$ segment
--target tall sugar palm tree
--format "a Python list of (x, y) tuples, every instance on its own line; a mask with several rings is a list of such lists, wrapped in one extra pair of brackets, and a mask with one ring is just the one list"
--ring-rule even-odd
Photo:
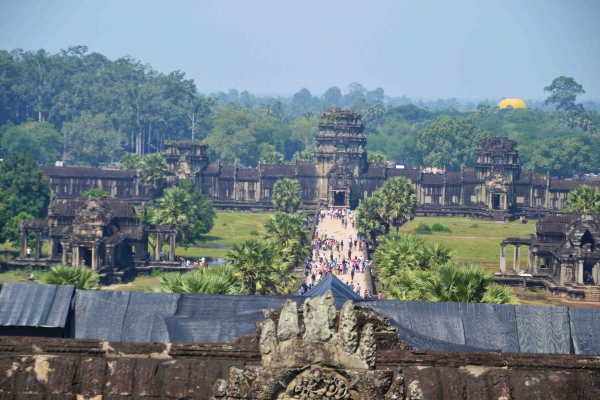
[(164, 158), (161, 153), (152, 153), (141, 158), (137, 170), (138, 178), (145, 188), (152, 192), (155, 196), (158, 194), (165, 184), (168, 171), (168, 167)]
[(586, 185), (582, 185), (574, 189), (568, 194), (568, 198), (565, 204), (564, 211), (573, 211), (577, 210), (586, 213), (596, 213), (600, 212), (600, 189)]
[(300, 184), (297, 180), (287, 178), (283, 178), (276, 181), (273, 188), (272, 201), (275, 207), (278, 211), (282, 211), (286, 213), (292, 213), (297, 210), (301, 202), (302, 196), (302, 192)]
[(294, 274), (288, 273), (289, 267), (281, 256), (281, 252), (277, 249), (276, 244), (266, 240), (249, 239), (249, 240), (234, 243), (232, 247), (226, 254), (226, 258), (232, 265), (236, 276), (241, 279), (241, 286), (243, 291), (250, 294), (279, 294), (286, 291), (286, 287), (294, 280)]
[(370, 197), (362, 200), (357, 209), (356, 228), (361, 235), (367, 237), (371, 243), (376, 244), (376, 238), (386, 232), (385, 222), (381, 220), (379, 213), (379, 206), (375, 198)]
[(184, 273), (162, 273), (159, 279), (159, 286), (152, 288), (152, 291), (167, 293), (215, 294), (242, 294), (241, 282), (239, 277), (235, 274), (232, 267), (224, 264), (219, 266), (204, 268)]
[(289, 255), (289, 259), (290, 267), (295, 267), (309, 255), (310, 251), (310, 243), (309, 232), (304, 226), (304, 216), (299, 214), (287, 214), (279, 212), (266, 221), (264, 225), (266, 230), (265, 238), (276, 244), (280, 250), (289, 250), (283, 255)]
[(494, 277), (490, 272), (480, 267), (469, 265), (464, 266), (448, 263), (443, 265), (439, 265), (427, 270), (419, 269), (405, 273), (399, 280), (391, 284), (386, 290), (388, 298), (396, 299), (441, 302), (468, 302), (506, 304), (518, 304), (518, 299), (510, 288), (500, 286), (494, 283)]
[(163, 196), (157, 200), (157, 208), (154, 213), (153, 220), (155, 224), (172, 226), (176, 229), (177, 233), (180, 238), (185, 238), (194, 227), (196, 206), (193, 202), (191, 195), (185, 190), (181, 188), (165, 189)]
[(90, 290), (99, 286), (99, 277), (97, 273), (89, 268), (83, 266), (75, 267), (64, 265), (56, 265), (51, 267), (50, 271), (42, 275), (41, 282), (46, 284), (65, 285), (74, 285), (77, 289)]
[(374, 197), (378, 201), (380, 217), (396, 228), (396, 234), (401, 226), (414, 218), (417, 208), (417, 200), (414, 186), (411, 180), (401, 177), (395, 177), (386, 181), (382, 186), (374, 192)]

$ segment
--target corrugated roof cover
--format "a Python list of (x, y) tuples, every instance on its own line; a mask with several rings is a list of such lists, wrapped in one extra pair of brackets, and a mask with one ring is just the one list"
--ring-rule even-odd
[(74, 290), (74, 286), (66, 285), (44, 285), (4, 283), (0, 292), (0, 326), (6, 326), (64, 328), (69, 312)]
[(402, 176), (400, 177), (405, 177), (414, 181), (418, 181), (421, 177), (421, 173), (420, 169), (412, 168), (403, 169), (397, 168), (387, 168), (387, 174), (388, 178)]
[(327, 290), (331, 290), (334, 297), (337, 298), (344, 298), (348, 300), (363, 300), (357, 293), (353, 292), (349, 286), (345, 284), (339, 279), (330, 273), (324, 278), (315, 286), (310, 290), (303, 295), (305, 297), (315, 297), (324, 294)]
[(261, 164), (260, 168), (263, 177), (286, 177), (291, 178), (296, 176), (296, 165), (281, 165)]
[(96, 179), (101, 178), (126, 179), (133, 179), (136, 175), (134, 171), (127, 171), (115, 169), (85, 168), (87, 167), (66, 167), (44, 166), (41, 167), (44, 174), (50, 177), (88, 178)]

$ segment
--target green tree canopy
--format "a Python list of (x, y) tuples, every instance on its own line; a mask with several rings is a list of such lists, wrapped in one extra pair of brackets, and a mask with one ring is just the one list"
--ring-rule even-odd
[(298, 277), (294, 274), (289, 272), (289, 265), (282, 256), (275, 244), (268, 240), (263, 240), (251, 239), (240, 242), (234, 242), (233, 246), (226, 254), (227, 261), (231, 263), (235, 271), (235, 275), (241, 279), (242, 283), (242, 290), (247, 293), (254, 295), (258, 294), (263, 295), (271, 294), (272, 295), (293, 293), (297, 285)]
[(318, 130), (319, 120), (315, 115), (306, 116), (309, 118), (298, 118), (294, 123), (293, 139), (294, 138), (304, 143), (305, 151), (308, 151), (313, 148)]
[(139, 180), (142, 184), (152, 195), (157, 196), (164, 187), (166, 183), (166, 179), (168, 172), (168, 167), (162, 154), (156, 153), (144, 155), (137, 164), (136, 172)]
[(593, 168), (593, 159), (596, 155), (590, 147), (577, 138), (553, 138), (535, 142), (535, 146), (530, 146), (529, 153), (529, 160), (523, 167), (538, 173), (544, 173), (549, 172), (553, 176), (571, 177), (572, 175), (591, 171)]
[(544, 92), (550, 92), (550, 96), (544, 102), (545, 105), (555, 105), (557, 110), (568, 111), (576, 108), (575, 102), (578, 95), (585, 94), (583, 87), (570, 77), (561, 76), (554, 79), (551, 85), (544, 88)]
[(300, 184), (297, 180), (287, 178), (283, 178), (276, 181), (273, 188), (272, 201), (276, 209), (288, 213), (294, 213), (298, 208), (302, 199), (302, 190)]
[(119, 159), (124, 152), (122, 145), (124, 138), (112, 125), (108, 118), (103, 114), (92, 115), (91, 113), (86, 111), (79, 116), (74, 118), (72, 122), (64, 123), (62, 130), (63, 136), (68, 159), (80, 164), (88, 164), (95, 167), (102, 163)]
[(261, 163), (266, 164), (281, 164), (284, 160), (284, 154), (276, 151), (265, 151), (261, 156)]
[(7, 126), (2, 136), (2, 147), (8, 152), (25, 152), (30, 154), (39, 162), (45, 164), (54, 164), (55, 161), (60, 160), (62, 147), (62, 138), (51, 124), (44, 122), (26, 122), (17, 126), (11, 125)]
[(379, 206), (377, 200), (372, 196), (361, 201), (357, 209), (356, 224), (356, 228), (361, 235), (367, 237), (370, 242), (375, 245), (377, 237), (386, 233), (387, 230), (384, 222), (381, 218), (379, 212)]
[(443, 116), (436, 119), (428, 126), (421, 130), (417, 134), (417, 145), (419, 149), (424, 155), (423, 160), (427, 163), (435, 167), (444, 168), (455, 171), (459, 171), (461, 167), (468, 166), (473, 163), (479, 139), (489, 136), (489, 133), (480, 128), (477, 123), (477, 115), (472, 115), (467, 117), (461, 117), (454, 119), (448, 116)]
[(567, 200), (565, 203), (564, 211), (579, 211), (585, 213), (600, 213), (600, 189), (586, 185), (582, 185), (569, 192)]
[[(0, 243), (7, 241), (11, 242), (12, 247), (19, 248), (20, 244), (21, 233), (20, 228), (20, 224), (22, 220), (32, 220), (36, 217), (28, 213), (24, 212), (20, 212), (20, 213), (9, 218), (5, 222), (0, 233)], [(30, 232), (28, 239), (30, 243), (35, 239), (35, 232)]]
[(388, 160), (386, 160), (386, 156), (384, 153), (377, 151), (368, 151), (367, 154), (367, 158), (368, 162), (371, 162), (384, 163)]
[(400, 226), (413, 219), (416, 213), (418, 203), (414, 186), (411, 180), (403, 177), (395, 177), (385, 181), (383, 185), (372, 194), (376, 200), (379, 208), (379, 213), (382, 219), (390, 225), (395, 227), (397, 233)]
[(304, 215), (296, 214), (289, 214), (278, 212), (266, 221), (264, 225), (266, 231), (265, 238), (274, 243), (281, 253), (282, 258), (293, 267), (297, 266), (301, 262), (310, 254), (310, 241), (308, 229), (304, 225)]
[(133, 171), (137, 172), (139, 167), (139, 165), (141, 162), (141, 158), (142, 157), (137, 154), (133, 153), (126, 153), (121, 159), (119, 165), (119, 169), (122, 170)]
[(187, 192), (191, 199), (191, 203), (194, 205), (192, 229), (181, 244), (185, 246), (193, 244), (201, 240), (201, 236), (207, 233), (213, 228), (216, 215), (211, 201), (191, 180), (179, 181), (178, 188)]
[(92, 197), (99, 198), (108, 197), (109, 193), (105, 191), (101, 188), (93, 188), (87, 190), (82, 193), (82, 197)]
[(26, 153), (15, 152), (8, 155), (0, 165), (0, 192), (3, 197), (0, 201), (5, 206), (8, 219), (22, 212), (28, 213), (36, 217), (42, 217), (46, 215), (50, 197), (50, 191), (48, 187), (48, 178), (44, 175), (39, 166), (33, 157)]

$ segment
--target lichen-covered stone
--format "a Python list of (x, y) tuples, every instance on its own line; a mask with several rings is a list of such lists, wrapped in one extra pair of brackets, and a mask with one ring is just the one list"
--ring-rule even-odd
[(374, 329), (373, 324), (369, 323), (364, 326), (362, 332), (358, 352), (358, 356), (366, 363), (369, 368), (374, 368), (375, 366), (377, 354), (376, 344), (374, 336)]
[(336, 309), (332, 293), (329, 289), (324, 295), (312, 298), (307, 298), (305, 302), (303, 311), (305, 327), (303, 338), (305, 342), (329, 342), (333, 335), (333, 330), (336, 314)]
[(349, 300), (344, 303), (344, 304), (340, 312), (340, 316), (338, 332), (338, 338), (341, 348), (346, 352), (351, 354), (356, 351), (358, 344), (358, 333), (357, 328), (358, 324), (353, 301)]
[(277, 338), (279, 342), (286, 341), (298, 336), (300, 332), (298, 320), (297, 307), (297, 303), (293, 302), (292, 300), (288, 299), (285, 304), (281, 311), (278, 323), (277, 330)]

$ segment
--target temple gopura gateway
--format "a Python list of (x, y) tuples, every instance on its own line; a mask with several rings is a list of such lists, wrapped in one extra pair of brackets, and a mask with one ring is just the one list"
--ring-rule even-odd
[[(417, 192), (419, 204), (418, 215), (443, 216), (468, 216), (486, 219), (505, 220), (521, 215), (531, 218), (537, 218), (562, 208), (570, 190), (583, 184), (600, 186), (600, 182), (589, 182), (551, 178), (545, 174), (536, 174), (522, 169), (515, 141), (502, 137), (493, 137), (480, 140), (475, 164), (458, 172), (428, 173), (419, 168), (405, 168), (389, 167), (383, 163), (368, 162), (365, 148), (367, 141), (361, 116), (349, 110), (329, 109), (322, 113), (317, 136), (314, 161), (298, 161), (292, 165), (274, 165), (260, 164), (256, 169), (221, 165), (219, 161), (210, 161), (207, 152), (207, 145), (196, 142), (177, 142), (168, 145), (164, 154), (170, 173), (168, 181), (172, 186), (182, 179), (191, 179), (210, 197), (217, 208), (230, 208), (252, 210), (272, 209), (271, 197), (274, 184), (280, 178), (291, 178), (299, 181), (302, 188), (302, 208), (313, 209), (319, 204), (326, 206), (356, 207), (361, 200), (370, 196), (389, 178), (404, 177), (413, 181)], [(141, 203), (147, 196), (136, 180), (135, 174), (128, 171), (82, 168), (43, 167), (44, 172), (50, 179), (51, 188), (59, 198), (77, 197), (87, 189), (100, 187), (115, 197)]]

